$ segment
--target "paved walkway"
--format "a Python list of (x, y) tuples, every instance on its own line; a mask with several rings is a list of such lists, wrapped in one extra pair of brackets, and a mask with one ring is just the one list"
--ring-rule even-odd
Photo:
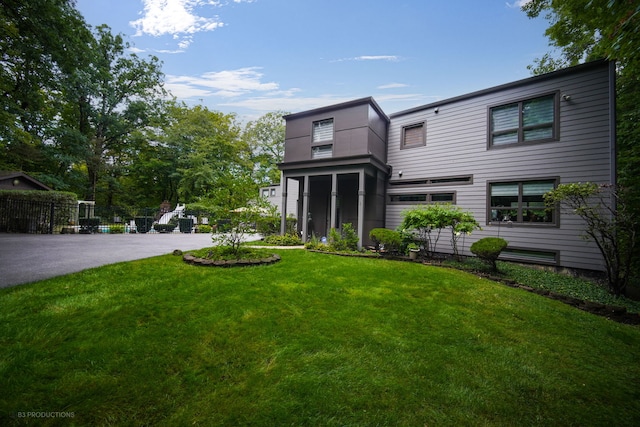
[(181, 233), (159, 234), (71, 234), (38, 235), (34, 234), (14, 234), (0, 233), (0, 288), (41, 280), (80, 271), (86, 269), (114, 263), (146, 258), (170, 253), (177, 249), (184, 251), (212, 246), (211, 234), (185, 234)]

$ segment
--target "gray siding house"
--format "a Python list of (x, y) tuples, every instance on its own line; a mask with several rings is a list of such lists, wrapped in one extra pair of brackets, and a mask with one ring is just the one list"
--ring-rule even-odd
[[(449, 202), (471, 211), (484, 229), (464, 238), (464, 254), (475, 240), (488, 236), (499, 236), (510, 242), (503, 258), (581, 269), (602, 270), (603, 262), (597, 247), (581, 238), (583, 226), (579, 218), (544, 208), (542, 195), (559, 184), (577, 182), (615, 183), (615, 116), (614, 63), (597, 61), (534, 77), (395, 113), (387, 116), (371, 97), (286, 116), (285, 160), (279, 165), (285, 183), (295, 179), (299, 184), (296, 194), (288, 194), (287, 184), (283, 185), (281, 206), (286, 206), (290, 196), (296, 200), (299, 229), (303, 238), (327, 236), (330, 229), (352, 222), (363, 245), (370, 244), (368, 234), (375, 227), (395, 228), (401, 223), (403, 211), (420, 204)], [(450, 251), (449, 239), (441, 239), (437, 250)]]

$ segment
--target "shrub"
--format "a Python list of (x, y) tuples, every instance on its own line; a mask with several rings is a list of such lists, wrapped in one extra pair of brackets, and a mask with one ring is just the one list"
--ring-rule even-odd
[(109, 232), (111, 234), (123, 234), (125, 231), (125, 226), (123, 225), (112, 225), (111, 227), (110, 225)]
[(277, 215), (272, 216), (261, 216), (257, 218), (256, 225), (256, 231), (264, 236), (268, 236), (277, 234), (280, 230), (281, 218)]
[(172, 224), (154, 224), (153, 227), (154, 230), (161, 233), (168, 233), (173, 232), (176, 227), (176, 225)]
[(402, 236), (400, 232), (394, 230), (383, 228), (373, 228), (369, 234), (369, 236), (376, 246), (376, 250), (380, 250), (383, 248), (390, 253), (394, 254), (399, 252), (402, 244)]
[(342, 226), (342, 231), (335, 229), (331, 229), (329, 235), (329, 249), (337, 252), (344, 251), (356, 251), (358, 247), (358, 236), (351, 223), (344, 223)]
[(470, 251), (477, 256), (484, 262), (490, 265), (490, 266), (493, 271), (497, 271), (497, 267), (496, 262), (501, 252), (507, 247), (508, 243), (507, 241), (501, 238), (491, 237), (485, 237), (473, 243), (470, 248)]
[(210, 233), (212, 232), (212, 228), (210, 225), (202, 224), (200, 225), (198, 225), (197, 230), (198, 233)]
[(268, 244), (282, 246), (290, 246), (301, 245), (302, 243), (301, 239), (297, 235), (293, 234), (287, 234), (283, 235), (272, 235), (265, 237), (264, 242)]

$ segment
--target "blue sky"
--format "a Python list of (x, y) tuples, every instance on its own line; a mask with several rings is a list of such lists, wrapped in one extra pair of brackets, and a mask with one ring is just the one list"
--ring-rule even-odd
[(544, 32), (549, 24), (542, 18), (531, 20), (520, 10), (519, 3), (527, 0), (323, 0), (77, 0), (77, 7), (90, 25), (108, 24), (114, 33), (124, 33), (134, 52), (143, 57), (154, 55), (162, 60), (166, 87), (175, 96), (189, 105), (202, 104), (213, 110), (237, 114), (240, 120), (253, 120), (270, 111), (281, 110), (296, 112), (372, 95), (387, 114), (528, 77), (531, 73), (526, 67), (550, 49)]

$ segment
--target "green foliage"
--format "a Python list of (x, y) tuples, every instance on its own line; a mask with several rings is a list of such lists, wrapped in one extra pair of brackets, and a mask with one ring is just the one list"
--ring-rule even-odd
[(632, 265), (637, 253), (636, 244), (636, 231), (640, 223), (635, 212), (627, 204), (623, 189), (605, 185), (600, 186), (594, 183), (570, 183), (561, 185), (544, 195), (545, 203), (550, 206), (558, 205), (564, 210), (579, 216), (584, 221), (586, 238), (594, 241), (602, 254), (605, 263), (610, 291), (615, 295), (624, 294), (632, 271)]
[(112, 234), (124, 234), (126, 229), (124, 225), (112, 225), (110, 226), (109, 227), (109, 233)]
[(271, 245), (284, 246), (291, 246), (302, 245), (302, 242), (300, 238), (297, 234), (290, 234), (278, 235), (274, 234), (268, 236), (264, 238), (264, 242)]
[(248, 234), (255, 232), (255, 225), (260, 217), (260, 212), (255, 209), (245, 209), (235, 212), (229, 212), (228, 228), (225, 232), (213, 233), (212, 238), (214, 245), (224, 247), (232, 253), (239, 254), (241, 250), (241, 246)]
[(255, 181), (261, 185), (269, 185), (280, 181), (280, 172), (277, 165), (283, 161), (284, 154), (285, 124), (283, 117), (289, 113), (281, 111), (274, 111), (266, 114), (255, 121), (247, 123), (243, 133), (243, 138), (250, 147), (252, 163), (255, 165), (254, 171)]
[(420, 206), (403, 212), (403, 219), (400, 228), (406, 232), (413, 232), (417, 235), (413, 238), (422, 245), (426, 251), (428, 256), (432, 256), (436, 252), (437, 244), (441, 234), (442, 230), (449, 227), (451, 231), (451, 242), (454, 253), (457, 257), (458, 253), (457, 241), (460, 237), (480, 228), (480, 226), (471, 213), (462, 211), (459, 207), (449, 204), (432, 204), (425, 206)]
[(200, 233), (206, 234), (207, 233), (211, 233), (212, 231), (212, 226), (205, 224), (199, 224), (197, 227), (197, 232)]
[(343, 223), (341, 231), (334, 228), (330, 230), (328, 241), (329, 250), (338, 252), (347, 251), (358, 251), (358, 236), (351, 223)]
[(508, 246), (508, 242), (502, 238), (492, 237), (485, 237), (473, 243), (470, 248), (470, 251), (481, 259), (481, 260), (489, 265), (493, 271), (497, 271), (497, 266), (496, 262), (501, 252)]
[(384, 228), (375, 228), (370, 231), (369, 236), (376, 246), (376, 250), (381, 250), (382, 248), (389, 253), (394, 254), (399, 253), (402, 245), (402, 237), (401, 233), (397, 231)]
[(280, 232), (281, 221), (281, 217), (278, 215), (272, 215), (268, 216), (260, 216), (257, 221), (256, 226), (256, 231), (264, 236), (270, 236), (276, 234)]

